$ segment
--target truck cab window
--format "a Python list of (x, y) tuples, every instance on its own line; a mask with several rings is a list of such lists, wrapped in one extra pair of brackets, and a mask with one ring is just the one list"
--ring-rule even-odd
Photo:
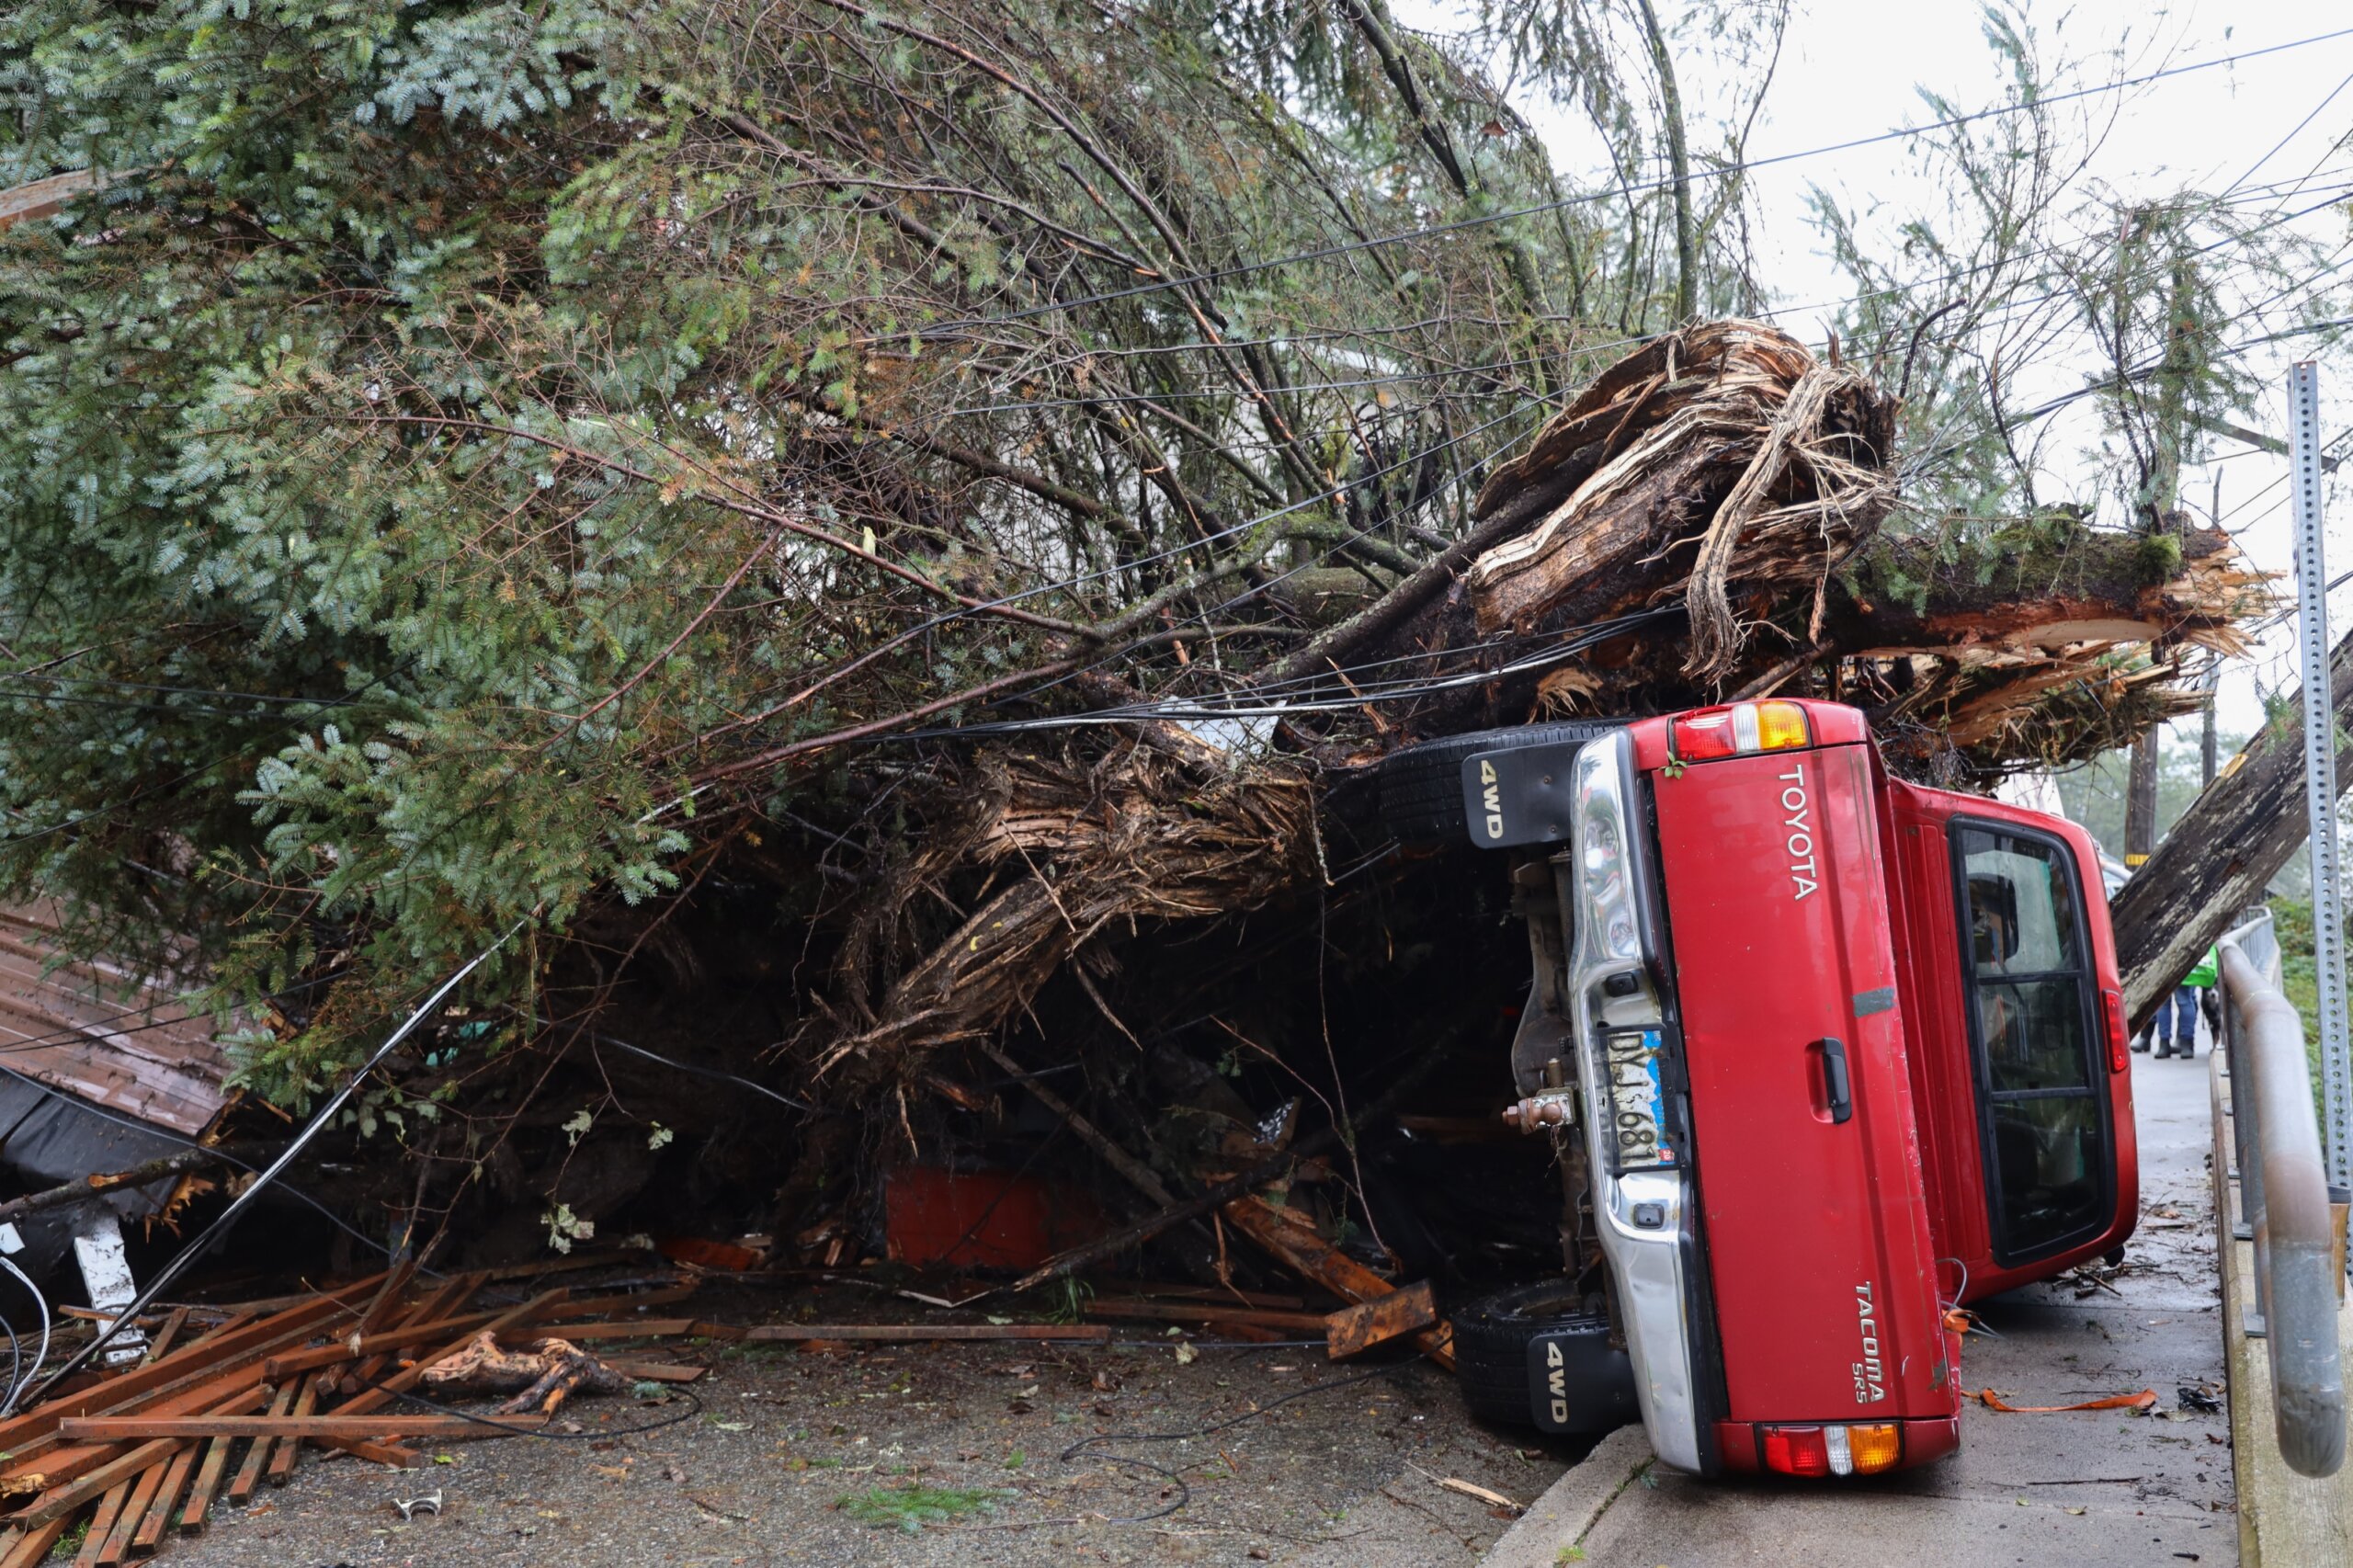
[(2099, 1226), (2106, 1217), (2107, 1147), (2105, 1099), (2093, 1048), (2090, 967), (2070, 857), (2063, 844), (1966, 824), (1956, 828), (1953, 839), (1963, 915), (1970, 1013), (1977, 1058), (1985, 1165), (1995, 1255), (2010, 1263), (2046, 1254)]

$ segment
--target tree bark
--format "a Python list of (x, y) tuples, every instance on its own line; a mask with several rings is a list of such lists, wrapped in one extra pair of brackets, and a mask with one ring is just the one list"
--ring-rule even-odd
[[(2154, 1017), (2157, 1006), (2210, 945), (2233, 925), (2243, 909), (2260, 902), (2269, 882), (2308, 836), (2304, 801), (2300, 697), (2290, 710), (2251, 740), (2232, 769), (2192, 803), (2163, 846), (2134, 874), (2111, 906), (2126, 1006), (2135, 1029)], [(2331, 659), (2332, 704), (2340, 737), (2353, 725), (2353, 634), (2338, 642)], [(2353, 779), (2353, 744), (2340, 738), (2336, 759), (2339, 783)]]

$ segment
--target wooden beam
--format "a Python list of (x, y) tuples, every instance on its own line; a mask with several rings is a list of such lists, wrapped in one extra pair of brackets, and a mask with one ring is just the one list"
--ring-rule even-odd
[(130, 1555), (131, 1538), (150, 1509), (168, 1468), (165, 1463), (150, 1465), (139, 1475), (106, 1537), (97, 1561), (103, 1568), (120, 1563)]
[[(290, 1479), (299, 1458), (301, 1439), (300, 1436), (281, 1436), (264, 1470), (264, 1481), (272, 1487), (283, 1487)], [(297, 1424), (315, 1415), (319, 1394), (319, 1377), (315, 1372), (304, 1377), (301, 1381), (295, 1402), (290, 1412), (289, 1420)], [(124, 1434), (128, 1437), (167, 1434)]]
[[(1226, 1204), (1221, 1211), (1226, 1221), (1295, 1271), (1351, 1301), (1362, 1304), (1396, 1292), (1397, 1287), (1322, 1240), (1313, 1231), (1253, 1194)], [(1437, 1363), (1450, 1371), (1453, 1368), (1450, 1327), (1442, 1324), (1415, 1331), (1415, 1343)]]
[(1331, 1359), (1342, 1359), (1402, 1335), (1433, 1326), (1438, 1321), (1431, 1283), (1426, 1280), (1354, 1306), (1326, 1315), (1327, 1354)]
[(744, 1339), (758, 1342), (790, 1342), (825, 1340), (905, 1343), (938, 1341), (1108, 1341), (1111, 1332), (1108, 1324), (786, 1324), (756, 1326), (745, 1333)]
[(132, 1483), (126, 1479), (106, 1490), (93, 1517), (88, 1522), (83, 1543), (74, 1559), (74, 1568), (96, 1568), (114, 1524), (131, 1494)]
[(477, 1421), (465, 1416), (425, 1413), (352, 1416), (333, 1413), (169, 1417), (76, 1417), (71, 1424), (76, 1434), (92, 1440), (122, 1441), (195, 1439), (219, 1436), (287, 1441), (332, 1438), (353, 1439), (494, 1432), (502, 1426), (535, 1427), (544, 1424), (545, 1416), (529, 1415)]
[(161, 1482), (128, 1541), (129, 1555), (139, 1557), (153, 1556), (169, 1527), (173, 1512), (198, 1459), (199, 1449), (193, 1445), (182, 1449), (162, 1471)]
[[(226, 1492), (226, 1501), (241, 1507), (248, 1504), (260, 1482), (268, 1458), (271, 1444), (256, 1440), (250, 1446)], [(290, 1414), (296, 1392), (295, 1384), (289, 1382), (278, 1386), (270, 1403), (270, 1415), (282, 1417)]]
[(1216, 1322), (1294, 1331), (1301, 1334), (1321, 1335), (1326, 1332), (1326, 1316), (1318, 1312), (1239, 1307), (1207, 1300), (1181, 1302), (1172, 1302), (1128, 1298), (1098, 1298), (1087, 1303), (1086, 1312), (1092, 1316), (1173, 1323), (1197, 1323)]

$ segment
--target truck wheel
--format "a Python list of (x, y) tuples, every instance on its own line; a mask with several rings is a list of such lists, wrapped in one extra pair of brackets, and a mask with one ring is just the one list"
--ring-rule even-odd
[(1464, 760), (1482, 753), (1563, 744), (1581, 744), (1623, 726), (1624, 720), (1579, 720), (1530, 724), (1450, 736), (1406, 746), (1382, 759), (1375, 772), (1381, 824), (1402, 843), (1466, 842), (1470, 832), (1463, 801), (1461, 767)]
[(1487, 1419), (1558, 1434), (1599, 1435), (1642, 1419), (1630, 1360), (1623, 1348), (1611, 1348), (1606, 1312), (1589, 1308), (1571, 1279), (1559, 1278), (1510, 1290), (1470, 1304), (1452, 1314), (1453, 1347), (1463, 1398), (1473, 1414)]

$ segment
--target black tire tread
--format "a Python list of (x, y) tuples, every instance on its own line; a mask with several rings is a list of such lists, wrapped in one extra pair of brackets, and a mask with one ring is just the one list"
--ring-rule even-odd
[(1600, 1314), (1586, 1310), (1570, 1279), (1554, 1278), (1518, 1287), (1467, 1304), (1450, 1315), (1458, 1380), (1465, 1403), (1474, 1415), (1492, 1421), (1525, 1427), (1531, 1425), (1528, 1354), (1529, 1342), (1538, 1333), (1567, 1324), (1597, 1324)]
[(1381, 824), (1399, 840), (1408, 843), (1438, 843), (1466, 840), (1469, 828), (1461, 794), (1461, 766), (1468, 757), (1483, 753), (1592, 740), (1623, 725), (1626, 720), (1597, 719), (1553, 722), (1476, 732), (1424, 742), (1400, 749), (1380, 762), (1376, 781)]

